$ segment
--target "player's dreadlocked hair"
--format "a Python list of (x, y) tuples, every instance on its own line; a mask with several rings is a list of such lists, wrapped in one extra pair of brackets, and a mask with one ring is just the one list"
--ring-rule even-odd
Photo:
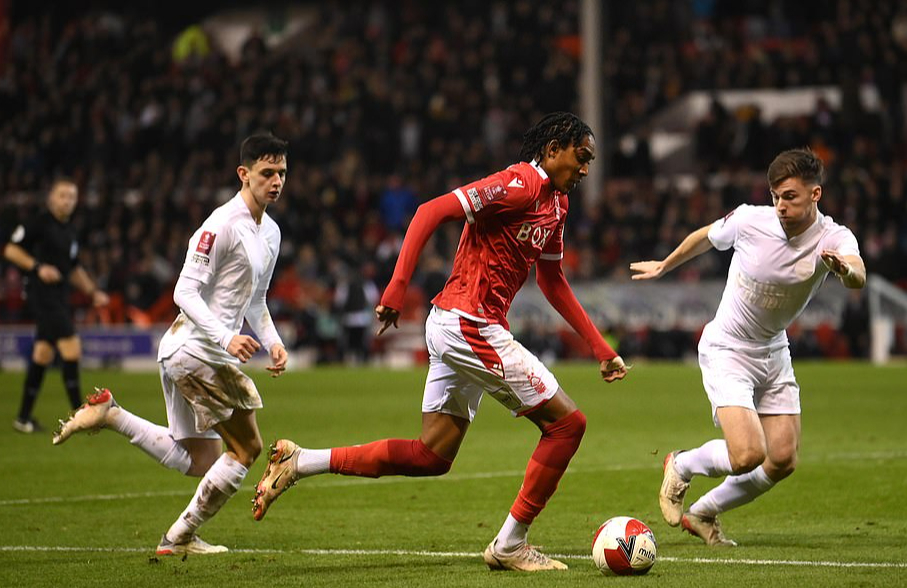
[(571, 145), (578, 145), (587, 135), (594, 136), (590, 127), (575, 115), (565, 112), (554, 112), (545, 116), (524, 134), (520, 155), (520, 160), (526, 162), (542, 159), (543, 151), (550, 141), (556, 140), (561, 148)]

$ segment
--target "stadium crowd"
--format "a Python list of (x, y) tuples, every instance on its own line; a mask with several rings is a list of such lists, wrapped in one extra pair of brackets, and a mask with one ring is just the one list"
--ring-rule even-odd
[[(5, 241), (15, 224), (40, 206), (50, 180), (60, 173), (74, 178), (82, 190), (77, 221), (85, 260), (114, 301), (97, 320), (148, 325), (173, 317), (171, 292), (192, 228), (236, 189), (236, 147), (242, 136), (264, 128), (291, 142), (286, 196), (270, 211), (283, 232), (282, 256), (269, 298), (274, 316), (298, 324), (297, 344), (318, 346), (326, 360), (337, 359), (342, 330), (357, 325), (390, 275), (407, 221), (420, 202), (515, 160), (523, 131), (548, 110), (577, 110), (578, 3), (480, 2), (472, 0), (431, 6), (418, 2), (309, 3), (310, 24), (300, 37), (270, 48), (264, 32), (247, 40), (235, 62), (210, 39), (185, 54), (172, 50), (180, 31), (139, 14), (103, 12), (59, 21), (50, 13), (14, 21), (0, 67), (0, 237)], [(763, 171), (774, 152), (809, 144), (830, 167), (821, 209), (855, 229), (869, 271), (903, 284), (907, 279), (907, 215), (904, 125), (900, 80), (907, 79), (907, 14), (895, 0), (777, 3), (757, 10), (754, 2), (660, 1), (611, 4), (605, 44), (609, 136), (637, 135), (636, 151), (608, 158), (609, 177), (599, 202), (572, 202), (564, 264), (573, 279), (627, 279), (629, 261), (661, 256), (685, 234), (745, 202), (770, 203)], [(844, 96), (840, 109), (821, 102), (807, 115), (765, 121), (755, 107), (728, 111), (717, 102), (696, 128), (696, 184), (690, 191), (658, 178), (646, 139), (648, 117), (691, 90), (792, 87), (836, 84)], [(461, 228), (447, 225), (426, 250), (412, 292), (413, 304), (426, 301), (442, 286)], [(25, 320), (19, 273), (6, 264), (0, 282), (0, 324)], [(678, 274), (682, 280), (722, 276), (724, 257), (705, 256)], [(860, 105), (858, 89), (873, 84), (880, 102), (871, 112)]]

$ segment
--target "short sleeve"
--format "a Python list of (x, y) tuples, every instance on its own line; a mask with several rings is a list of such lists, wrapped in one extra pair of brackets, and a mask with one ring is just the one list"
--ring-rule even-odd
[(195, 279), (203, 283), (207, 284), (217, 268), (218, 261), (229, 248), (232, 237), (232, 231), (229, 225), (217, 227), (206, 222), (195, 232), (190, 240), (185, 262), (180, 275)]
[(496, 214), (508, 210), (524, 209), (535, 199), (534, 187), (519, 173), (511, 169), (507, 169), (453, 190), (466, 214), (467, 220), (472, 225), (476, 219), (489, 214)]
[(825, 238), (821, 248), (834, 250), (843, 256), (860, 256), (860, 252), (857, 240), (855, 236), (850, 229), (837, 224), (835, 230), (831, 232)]
[(710, 227), (708, 233), (708, 237), (714, 247), (720, 251), (724, 251), (732, 247), (737, 240), (741, 219), (744, 215), (746, 210), (745, 205), (741, 205), (736, 209), (727, 214), (725, 217), (714, 222)]
[(33, 222), (20, 224), (15, 228), (10, 237), (10, 242), (20, 247), (29, 252), (33, 250), (35, 244), (40, 241), (40, 224)]

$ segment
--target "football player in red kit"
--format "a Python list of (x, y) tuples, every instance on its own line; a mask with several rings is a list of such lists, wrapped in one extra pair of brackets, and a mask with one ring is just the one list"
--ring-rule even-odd
[(425, 327), (430, 361), (422, 403), (422, 433), (417, 440), (386, 439), (363, 445), (325, 449), (305, 449), (284, 438), (273, 444), (268, 466), (255, 494), (253, 516), (261, 520), (272, 502), (300, 478), (326, 473), (371, 477), (390, 475), (437, 476), (448, 472), (485, 392), (518, 416), (525, 416), (541, 430), (541, 439), (529, 462), (521, 489), (502, 528), (483, 553), (489, 568), (530, 571), (564, 569), (568, 566), (539, 552), (527, 542), (528, 528), (553, 494), (584, 434), (586, 419), (549, 370), (511, 335), (506, 316), (514, 297), (535, 263), (538, 285), (549, 302), (586, 341), (600, 363), (601, 376), (607, 383), (625, 378), (627, 366), (603, 338), (574, 295), (562, 271), (563, 231), (569, 205), (568, 194), (587, 174), (595, 153), (595, 139), (589, 126), (571, 113), (549, 114), (524, 135), (520, 163), (420, 205), (409, 227), (392, 277), (376, 310), (381, 333), (397, 325), (406, 289), (425, 243), (441, 223), (466, 221), (449, 279), (435, 299)]

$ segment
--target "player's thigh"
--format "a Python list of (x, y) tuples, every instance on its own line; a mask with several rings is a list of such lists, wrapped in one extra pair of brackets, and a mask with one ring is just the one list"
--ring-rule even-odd
[(440, 412), (430, 412), (422, 414), (422, 427), (420, 439), (433, 453), (452, 462), (456, 456), (469, 427), (470, 422), (468, 418)]
[(226, 445), (228, 450), (235, 455), (241, 463), (248, 467), (252, 464), (261, 452), (262, 441), (254, 410), (248, 409), (236, 409), (230, 418), (216, 424), (213, 428), (220, 436)]
[(767, 459), (773, 470), (792, 472), (796, 465), (799, 448), (801, 432), (801, 420), (799, 414), (780, 414), (778, 415), (760, 415), (760, 419), (767, 443)]
[(51, 342), (44, 340), (36, 340), (34, 343), (32, 353), (32, 361), (37, 364), (43, 366), (47, 366), (53, 362), (55, 351), (55, 347)]
[(747, 408), (731, 406), (717, 408), (716, 414), (727, 444), (728, 452), (733, 470), (738, 473), (749, 471), (760, 465), (766, 459), (766, 440), (759, 417), (755, 411)]
[(72, 335), (72, 336), (59, 339), (56, 343), (56, 345), (61, 357), (65, 361), (78, 361), (81, 356), (81, 345), (79, 335)]
[(546, 427), (575, 412), (578, 408), (575, 402), (562, 389), (558, 389), (555, 395), (547, 402), (536, 409), (526, 414), (526, 418), (533, 422), (538, 428), (543, 430)]

